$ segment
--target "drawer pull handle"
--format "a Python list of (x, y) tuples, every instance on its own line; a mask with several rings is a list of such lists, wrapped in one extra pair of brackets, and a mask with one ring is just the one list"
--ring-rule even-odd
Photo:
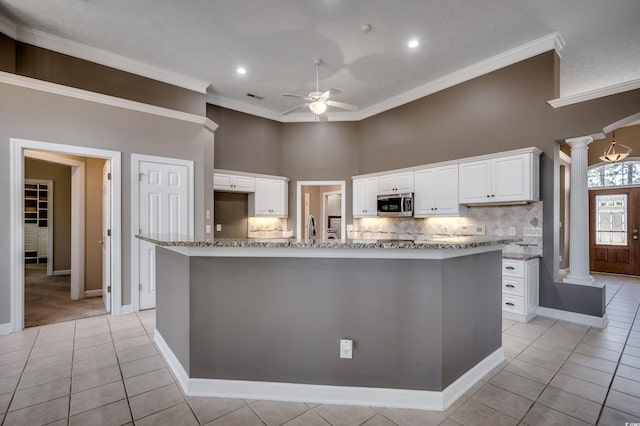
[(506, 287), (511, 288), (515, 288), (514, 285), (510, 284), (507, 284)]
[(514, 270), (515, 268), (511, 266), (507, 266), (506, 269), (509, 270)]
[(514, 303), (508, 302), (506, 302), (506, 305), (514, 307), (515, 306)]

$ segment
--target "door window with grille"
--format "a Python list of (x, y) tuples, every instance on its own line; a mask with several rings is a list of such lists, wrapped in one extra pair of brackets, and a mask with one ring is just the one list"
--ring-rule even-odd
[(627, 246), (627, 225), (628, 221), (627, 214), (627, 194), (616, 194), (614, 195), (596, 195), (596, 239), (595, 243), (599, 245), (614, 245)]

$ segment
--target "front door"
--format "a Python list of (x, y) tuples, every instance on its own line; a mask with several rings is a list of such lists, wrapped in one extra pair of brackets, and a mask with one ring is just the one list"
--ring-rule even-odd
[[(139, 166), (139, 215), (140, 234), (161, 237), (158, 239), (185, 239), (189, 237), (189, 208), (189, 170), (188, 166), (148, 161), (140, 161)], [(140, 309), (149, 309), (155, 307), (155, 245), (144, 241), (139, 241), (139, 248)]]
[(590, 269), (594, 271), (624, 274), (640, 275), (640, 243), (639, 239), (640, 219), (640, 188), (615, 188), (617, 189), (590, 190)]

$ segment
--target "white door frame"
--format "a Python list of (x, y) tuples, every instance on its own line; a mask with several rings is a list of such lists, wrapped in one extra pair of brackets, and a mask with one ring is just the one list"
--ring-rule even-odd
[(51, 152), (43, 152), (24, 149), (24, 156), (30, 158), (70, 166), (71, 168), (71, 271), (51, 271), (53, 275), (65, 275), (70, 272), (71, 278), (71, 299), (77, 300), (84, 297), (84, 282), (85, 276), (84, 272), (85, 260), (85, 189), (86, 164), (84, 162), (68, 158), (62, 157)]
[[(51, 153), (102, 158), (111, 160), (112, 170), (112, 248), (113, 252), (111, 269), (112, 277), (112, 314), (119, 314), (121, 306), (121, 175), (121, 152), (114, 151), (13, 138), (10, 138), (10, 214), (11, 236), (10, 264), (11, 292), (11, 331), (16, 332), (24, 329), (24, 281), (23, 248), (24, 231), (23, 222), (23, 209), (24, 161), (25, 151), (33, 150), (42, 151), (45, 156), (47, 152)], [(80, 243), (84, 248), (84, 218), (71, 223), (80, 229), (75, 232), (80, 232), (82, 237), (75, 240), (77, 244), (72, 244), (72, 270), (76, 262), (78, 271), (75, 275), (84, 280), (84, 250), (77, 250)], [(75, 187), (73, 183), (75, 174), (72, 177), (72, 195), (76, 190), (79, 208), (84, 209), (84, 190), (80, 191), (80, 185), (84, 186), (84, 168), (78, 167)], [(72, 229), (72, 238), (76, 237)], [(54, 156), (59, 161), (60, 157)]]
[(47, 276), (53, 276), (53, 226), (54, 220), (53, 216), (54, 202), (54, 193), (53, 180), (43, 179), (29, 179), (25, 178), (24, 183), (27, 184), (46, 184), (48, 188), (47, 212), (48, 210), (47, 219), (48, 223), (47, 230), (48, 235), (47, 246)]
[(171, 165), (184, 166), (188, 168), (188, 200), (187, 207), (188, 211), (187, 215), (188, 219), (188, 239), (192, 240), (194, 236), (194, 162), (189, 160), (145, 155), (132, 153), (131, 158), (131, 244), (132, 249), (131, 254), (131, 288), (132, 300), (131, 311), (136, 312), (140, 310), (139, 261), (140, 240), (134, 236), (140, 232), (140, 224), (139, 217), (140, 207), (139, 203), (140, 185), (140, 162), (152, 162)]
[(302, 192), (302, 186), (334, 186), (339, 185), (341, 188), (340, 192), (342, 196), (341, 215), (342, 219), (341, 224), (341, 240), (343, 243), (346, 239), (346, 204), (345, 200), (346, 192), (346, 185), (345, 181), (297, 181), (296, 196), (296, 204), (295, 208), (296, 214), (296, 237), (298, 241), (301, 241), (302, 229), (302, 205), (303, 201), (301, 196)]

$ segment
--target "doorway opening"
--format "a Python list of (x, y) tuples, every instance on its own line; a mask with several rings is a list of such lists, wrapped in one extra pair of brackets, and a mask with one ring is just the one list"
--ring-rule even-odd
[[(102, 295), (103, 305), (98, 308), (103, 312), (120, 313), (120, 265), (121, 261), (120, 214), (120, 152), (11, 138), (10, 143), (11, 163), (11, 332), (21, 331), (25, 326), (25, 305), (26, 297), (25, 278), (37, 283), (40, 300), (55, 299), (56, 290), (64, 289), (64, 299), (76, 302), (88, 296)], [(67, 192), (69, 204), (66, 212), (58, 210), (57, 215), (50, 217), (51, 212), (44, 210), (44, 200), (37, 200), (36, 211), (38, 219), (47, 217), (46, 225), (64, 222), (64, 214), (68, 219), (67, 234), (60, 231), (57, 240), (55, 231), (52, 227), (51, 247), (47, 249), (46, 268), (29, 268), (37, 270), (25, 270), (26, 261), (25, 251), (30, 242), (24, 235), (30, 231), (27, 214), (27, 205), (31, 208), (32, 201), (27, 204), (25, 181), (27, 175), (44, 171), (42, 166), (47, 164), (65, 167), (70, 175), (70, 188), (57, 188), (55, 179), (51, 188), (56, 187), (55, 195)], [(93, 235), (85, 214), (85, 209), (91, 210), (93, 198), (105, 199), (108, 212), (87, 212), (93, 216), (103, 216), (102, 221), (98, 220), (96, 248), (85, 243), (85, 236)], [(97, 165), (102, 165), (97, 172), (99, 182), (95, 191), (88, 192), (86, 171)], [(71, 319), (63, 306), (61, 318), (53, 317), (38, 318), (27, 325)], [(103, 266), (85, 268), (85, 261), (92, 252), (96, 252)], [(68, 251), (66, 262), (56, 264), (56, 260), (65, 261), (63, 251)], [(55, 208), (65, 208), (64, 203), (54, 203)], [(106, 186), (101, 180), (111, 178)], [(89, 278), (94, 288), (88, 288)], [(36, 257), (44, 257), (39, 255), (36, 247)], [(35, 161), (35, 168), (29, 165)], [(105, 186), (109, 187), (109, 191), (105, 192)]]
[(346, 237), (346, 222), (345, 181), (297, 181), (296, 232), (298, 241), (344, 241)]

